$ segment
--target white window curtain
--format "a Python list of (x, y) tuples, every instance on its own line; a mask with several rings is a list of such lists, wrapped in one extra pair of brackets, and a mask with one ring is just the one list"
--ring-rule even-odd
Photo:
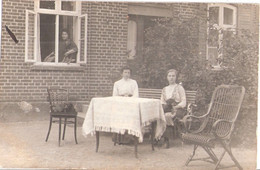
[(37, 50), (38, 48), (37, 55), (37, 61), (41, 61), (41, 50), (40, 41), (41, 43), (40, 38), (40, 16), (41, 15), (37, 14), (37, 22), (38, 20), (37, 25)]
[(127, 45), (128, 59), (133, 59), (136, 54), (136, 50), (137, 38), (137, 25), (135, 21), (131, 20), (129, 20), (128, 23), (128, 40)]

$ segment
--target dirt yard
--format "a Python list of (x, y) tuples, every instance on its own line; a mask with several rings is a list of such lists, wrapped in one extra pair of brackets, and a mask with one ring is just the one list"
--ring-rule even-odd
[[(134, 147), (130, 146), (124, 146), (118, 145), (114, 146), (109, 135), (103, 135), (100, 139), (100, 145), (98, 154), (95, 151), (95, 137), (84, 138), (81, 134), (81, 127), (78, 127), (78, 140), (79, 144), (75, 144), (72, 127), (67, 128), (65, 140), (62, 142), (60, 147), (58, 147), (58, 126), (56, 123), (53, 127), (48, 142), (45, 142), (45, 139), (48, 127), (48, 121), (33, 121), (20, 123), (16, 122), (10, 123), (2, 123), (0, 131), (0, 164), (2, 168), (45, 168), (70, 169), (74, 168), (91, 169), (201, 169), (213, 169), (214, 166), (205, 162), (192, 162), (190, 167), (185, 167), (184, 165), (186, 160), (192, 151), (192, 146), (184, 144), (183, 147), (180, 140), (171, 140), (171, 149), (158, 148), (157, 146), (154, 151), (151, 150), (151, 146), (147, 140), (138, 146), (138, 160), (134, 156)], [(233, 152), (245, 170), (256, 169), (256, 151), (253, 149), (234, 148)], [(223, 163), (228, 165), (232, 162), (226, 155)], [(205, 155), (203, 150), (200, 150), (199, 155)], [(220, 152), (220, 148), (216, 148), (218, 155)]]
[[(204, 162), (191, 162), (189, 167), (185, 167), (185, 162), (192, 151), (192, 145), (182, 144), (181, 140), (177, 139), (171, 140), (171, 148), (167, 149), (157, 146), (153, 152), (147, 138), (145, 138), (144, 142), (138, 145), (138, 159), (134, 155), (134, 146), (113, 145), (110, 134), (101, 134), (100, 141), (99, 152), (95, 153), (95, 136), (90, 136), (86, 138), (81, 135), (81, 128), (82, 118), (79, 122), (78, 133), (78, 144), (75, 144), (73, 133), (73, 127), (69, 126), (66, 131), (66, 136), (60, 147), (58, 145), (58, 124), (54, 124), (47, 143), (45, 139), (47, 133), (49, 121), (48, 112), (43, 113), (40, 105), (41, 112), (37, 113), (34, 112), (24, 113), (14, 106), (12, 112), (6, 113), (1, 112), (0, 131), (0, 168), (39, 168), (62, 169), (149, 169), (184, 169), (191, 170), (195, 169), (202, 170), (214, 169), (214, 165)], [(252, 170), (256, 169), (256, 147), (246, 148), (236, 146), (232, 151), (245, 170)], [(223, 161), (223, 165), (229, 165), (233, 163), (226, 154)], [(207, 156), (203, 150), (199, 150), (198, 156)], [(221, 148), (217, 147), (215, 149), (218, 155), (222, 152)], [(5, 109), (1, 107), (2, 111)]]

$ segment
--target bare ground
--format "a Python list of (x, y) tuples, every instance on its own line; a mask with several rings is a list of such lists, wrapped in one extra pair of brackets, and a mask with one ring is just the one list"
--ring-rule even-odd
[[(109, 134), (103, 134), (100, 139), (100, 145), (98, 154), (95, 151), (95, 136), (90, 136), (86, 138), (81, 135), (81, 127), (78, 127), (78, 144), (75, 144), (72, 127), (67, 128), (65, 140), (62, 142), (60, 148), (58, 145), (58, 125), (54, 123), (48, 142), (44, 142), (48, 128), (48, 121), (42, 121), (0, 123), (0, 166), (3, 168), (40, 168), (63, 169), (81, 168), (84, 169), (201, 169), (212, 169), (215, 167), (211, 164), (206, 162), (191, 162), (189, 167), (184, 167), (185, 162), (192, 151), (192, 145), (183, 144), (179, 139), (171, 140), (171, 148), (167, 149), (160, 147), (156, 147), (154, 152), (151, 148), (148, 139), (138, 146), (138, 160), (134, 156), (134, 147), (132, 146), (118, 145), (114, 146)], [(256, 150), (254, 149), (233, 148), (233, 152), (245, 170), (256, 169)], [(230, 165), (232, 162), (226, 154), (223, 161), (223, 165)], [(203, 150), (199, 150), (198, 155), (206, 156)], [(221, 148), (217, 147), (216, 150), (218, 156), (221, 152)]]
[[(203, 170), (214, 169), (214, 165), (206, 162), (191, 162), (187, 168), (184, 163), (192, 152), (192, 145), (182, 144), (181, 139), (173, 139), (170, 141), (171, 147), (169, 150), (162, 147), (157, 147), (152, 151), (148, 138), (145, 138), (144, 142), (138, 145), (138, 158), (134, 158), (134, 146), (118, 145), (114, 146), (110, 134), (101, 134), (99, 152), (95, 153), (95, 136), (89, 136), (86, 138), (81, 135), (81, 125), (84, 119), (79, 119), (78, 134), (78, 144), (75, 144), (72, 125), (66, 129), (66, 136), (60, 147), (58, 145), (58, 124), (54, 124), (51, 131), (48, 142), (44, 142), (47, 133), (49, 122), (49, 118), (48, 107), (41, 104), (33, 105), (33, 109), (29, 112), (25, 113), (15, 104), (8, 104), (0, 106), (0, 168), (38, 168), (61, 169), (157, 169), (171, 169)], [(256, 169), (256, 146), (246, 147), (237, 145), (232, 149), (235, 156), (245, 170), (252, 170)], [(226, 153), (223, 161), (223, 165), (230, 165), (233, 163)], [(197, 152), (197, 156), (206, 156), (205, 152), (201, 149)], [(215, 150), (218, 156), (222, 153), (222, 148), (216, 147)], [(36, 112), (34, 108), (39, 108), (41, 112)], [(233, 170), (238, 168), (229, 168)]]

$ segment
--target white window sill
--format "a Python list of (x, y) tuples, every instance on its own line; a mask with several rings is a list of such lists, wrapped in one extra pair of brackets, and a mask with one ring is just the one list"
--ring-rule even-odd
[(29, 68), (32, 70), (44, 70), (61, 71), (85, 71), (86, 65), (87, 64), (83, 64), (69, 63), (71, 64), (63, 63), (56, 64), (54, 63), (35, 63)]

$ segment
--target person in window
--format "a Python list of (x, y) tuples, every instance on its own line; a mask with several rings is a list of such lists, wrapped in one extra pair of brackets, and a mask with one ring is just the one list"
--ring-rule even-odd
[(131, 74), (131, 69), (127, 67), (123, 67), (121, 71), (122, 75), (122, 79), (119, 80), (114, 83), (113, 92), (113, 96), (117, 96), (132, 97), (139, 97), (138, 86), (136, 81), (130, 78)]
[[(132, 97), (139, 97), (138, 85), (136, 81), (132, 79), (130, 79), (131, 71), (132, 70), (128, 67), (124, 67), (121, 71), (122, 75), (122, 79), (114, 83), (113, 92), (113, 96)], [(134, 141), (134, 139), (132, 135), (130, 135), (127, 133), (123, 135), (114, 133), (112, 137), (112, 141), (119, 144), (132, 144)]]
[[(174, 126), (174, 119), (180, 119), (184, 117), (185, 112), (184, 108), (186, 107), (186, 97), (184, 88), (179, 84), (176, 83), (177, 75), (177, 71), (174, 69), (169, 69), (167, 73), (167, 78), (169, 85), (163, 88), (161, 96), (161, 101), (165, 115), (166, 121), (167, 126)], [(169, 149), (169, 138), (172, 133), (171, 132), (171, 128), (167, 127), (165, 132), (163, 136), (164, 136), (164, 141), (167, 149), (168, 147)]]
[[(76, 62), (76, 58), (78, 50), (78, 49), (75, 43), (70, 39), (69, 35), (68, 30), (64, 29), (63, 31), (62, 29), (61, 36), (62, 40), (59, 43), (59, 62), (68, 63), (74, 63)], [(55, 56), (53, 51), (52, 53), (47, 56), (44, 60), (44, 62), (54, 62), (55, 60)]]

